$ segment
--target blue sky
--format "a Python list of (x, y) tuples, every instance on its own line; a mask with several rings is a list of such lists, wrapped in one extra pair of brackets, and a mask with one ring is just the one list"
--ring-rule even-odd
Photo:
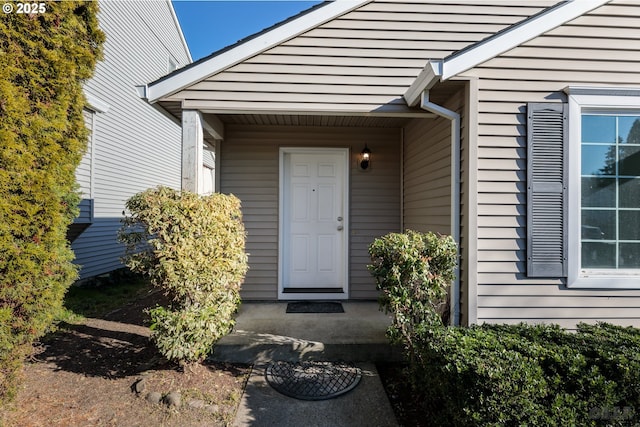
[(256, 33), (313, 6), (322, 1), (303, 1), (293, 0), (279, 1), (263, 0), (259, 1), (237, 0), (230, 1), (216, 0), (172, 0), (174, 8), (194, 61), (235, 43), (239, 40)]

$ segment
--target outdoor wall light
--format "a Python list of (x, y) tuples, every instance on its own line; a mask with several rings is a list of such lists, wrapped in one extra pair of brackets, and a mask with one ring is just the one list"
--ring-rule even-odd
[(371, 154), (371, 150), (367, 147), (366, 143), (364, 148), (360, 154), (359, 162), (359, 166), (361, 170), (367, 170), (370, 166)]

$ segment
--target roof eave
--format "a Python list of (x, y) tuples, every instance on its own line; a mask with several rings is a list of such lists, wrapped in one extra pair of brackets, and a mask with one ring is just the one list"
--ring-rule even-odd
[(425, 90), (430, 89), (427, 84), (433, 85), (425, 73), (435, 62), (440, 70), (440, 80), (445, 81), (481, 64), (530, 40), (605, 4), (611, 0), (570, 0), (548, 9), (473, 45), (456, 53), (452, 54), (441, 61), (430, 61), (405, 94), (405, 98), (410, 105), (415, 105), (418, 101), (421, 93)]

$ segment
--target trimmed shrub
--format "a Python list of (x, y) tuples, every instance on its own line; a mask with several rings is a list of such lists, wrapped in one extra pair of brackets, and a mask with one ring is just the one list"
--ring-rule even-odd
[(419, 367), (413, 371), (415, 392), (424, 398), (424, 410), (436, 425), (469, 426), (539, 426), (593, 425), (620, 426), (633, 425), (640, 420), (640, 349), (638, 340), (640, 333), (637, 329), (616, 327), (608, 324), (580, 325), (576, 333), (566, 332), (556, 325), (521, 325), (483, 325), (466, 328), (436, 327), (421, 330), (415, 340), (420, 362)]
[(72, 264), (73, 254), (66, 239), (67, 228), (77, 214), (78, 196), (75, 191), (75, 170), (85, 149), (88, 134), (83, 122), (82, 111), (85, 104), (82, 85), (91, 75), (99, 57), (104, 36), (97, 26), (97, 2), (46, 2), (46, 13), (34, 14), (5, 13), (0, 20), (0, 368), (0, 402), (12, 397), (23, 358), (30, 353), (33, 342), (45, 333), (61, 307), (64, 293), (77, 276), (76, 267)]
[(379, 302), (386, 313), (392, 313), (393, 321), (387, 332), (392, 342), (404, 344), (409, 360), (413, 365), (416, 356), (414, 340), (419, 330), (435, 325), (442, 325), (442, 317), (446, 303), (447, 291), (454, 277), (454, 270), (457, 263), (457, 248), (452, 236), (439, 236), (432, 232), (422, 233), (408, 230), (404, 233), (392, 233), (377, 239), (370, 245), (369, 252), (372, 264), (367, 267), (376, 280), (377, 289), (381, 291)]
[(245, 251), (245, 232), (241, 217), (240, 202), (234, 195), (213, 194), (209, 196), (200, 196), (187, 192), (181, 192), (165, 187), (158, 187), (135, 195), (128, 200), (126, 206), (132, 214), (124, 219), (120, 239), (126, 243), (127, 253), (124, 262), (134, 271), (148, 275), (153, 285), (161, 289), (168, 295), (171, 302), (169, 307), (158, 307), (150, 311), (152, 319), (152, 338), (161, 353), (170, 360), (189, 362), (198, 361), (205, 357), (219, 338), (230, 331), (234, 323), (233, 316), (240, 302), (239, 289), (247, 269), (247, 255)]

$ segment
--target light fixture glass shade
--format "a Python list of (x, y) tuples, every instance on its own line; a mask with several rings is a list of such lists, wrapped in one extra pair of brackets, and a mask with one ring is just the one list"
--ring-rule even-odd
[(371, 155), (371, 151), (365, 143), (365, 146), (360, 155), (360, 158), (359, 165), (362, 170), (367, 170), (370, 166)]

